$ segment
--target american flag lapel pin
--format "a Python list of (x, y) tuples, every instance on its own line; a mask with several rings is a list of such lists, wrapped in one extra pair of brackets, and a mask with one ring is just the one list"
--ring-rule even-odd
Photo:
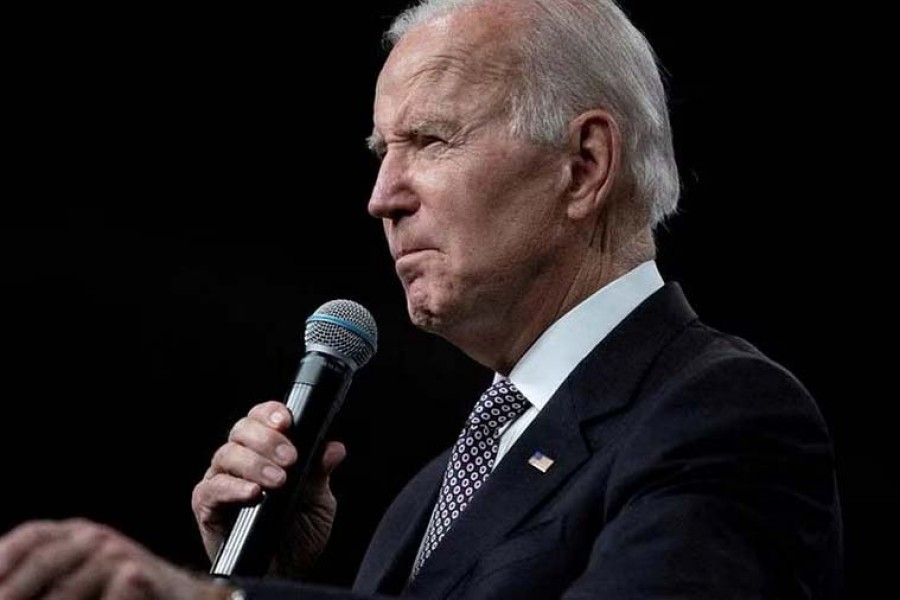
[(529, 464), (543, 473), (546, 473), (553, 464), (554, 460), (537, 450), (528, 461)]

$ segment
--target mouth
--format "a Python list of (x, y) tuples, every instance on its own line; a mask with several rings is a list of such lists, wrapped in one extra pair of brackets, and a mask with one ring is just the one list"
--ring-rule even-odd
[(424, 275), (428, 269), (429, 259), (428, 261), (429, 253), (436, 251), (434, 248), (414, 248), (401, 250), (395, 259), (394, 266), (396, 273), (405, 286), (411, 285), (412, 281)]
[(420, 253), (429, 251), (435, 249), (431, 248), (413, 248), (409, 249), (404, 249), (397, 253), (395, 257), (395, 263), (403, 259)]

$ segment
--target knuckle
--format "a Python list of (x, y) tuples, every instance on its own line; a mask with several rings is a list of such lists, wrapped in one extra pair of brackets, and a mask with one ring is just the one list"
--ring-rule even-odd
[(207, 482), (204, 481), (199, 483), (193, 488), (191, 496), (191, 504), (192, 508), (195, 513), (203, 506), (207, 497)]
[(110, 588), (121, 594), (125, 597), (133, 597), (137, 594), (145, 593), (151, 586), (151, 581), (144, 567), (138, 560), (128, 558), (124, 560), (117, 568), (113, 576)]
[(276, 400), (269, 400), (259, 404), (264, 410), (267, 415), (277, 411), (281, 411), (284, 405), (280, 402)]
[(227, 460), (228, 455), (232, 447), (232, 442), (228, 442), (217, 449), (214, 453), (211, 462), (210, 470), (216, 473), (223, 471), (223, 466)]
[(98, 529), (102, 527), (100, 524), (83, 517), (74, 517), (63, 522), (68, 527), (80, 530), (82, 529), (87, 530)]
[(17, 535), (30, 538), (39, 537), (48, 531), (57, 526), (57, 524), (49, 520), (35, 520), (20, 525), (12, 531)]
[(213, 504), (219, 495), (217, 493), (221, 486), (221, 476), (217, 475), (211, 479), (200, 483), (194, 488), (192, 496), (192, 504), (197, 508)]
[(282, 423), (290, 415), (283, 403), (275, 400), (270, 400), (257, 405), (250, 413), (249, 416), (263, 423), (268, 427), (272, 427), (274, 423), (272, 417), (279, 414), (282, 419)]
[(29, 561), (35, 572), (44, 572), (53, 568), (56, 560), (56, 549), (51, 547), (39, 547), (33, 551), (29, 557)]
[(115, 535), (114, 531), (110, 527), (81, 517), (76, 517), (65, 521), (64, 525), (69, 532), (80, 542), (92, 547), (99, 546)]
[(118, 565), (126, 551), (126, 547), (121, 541), (105, 532), (100, 532), (94, 540), (95, 551), (95, 555), (105, 563), (110, 565), (114, 562)]
[(231, 440), (235, 440), (242, 432), (247, 426), (249, 422), (249, 417), (243, 417), (234, 423), (229, 432), (228, 439)]
[(271, 408), (272, 401), (264, 401), (266, 402), (259, 403), (253, 406), (248, 413), (248, 417), (258, 419), (264, 418), (268, 415)]
[(96, 526), (85, 530), (85, 536), (90, 546), (97, 548), (98, 552), (105, 555), (113, 555), (118, 550), (119, 545), (112, 531), (102, 526)]

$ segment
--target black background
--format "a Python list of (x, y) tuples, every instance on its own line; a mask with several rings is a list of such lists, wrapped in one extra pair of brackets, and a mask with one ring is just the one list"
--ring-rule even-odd
[[(0, 227), (0, 337), (3, 410), (0, 533), (27, 519), (84, 516), (112, 524), (174, 562), (202, 570), (208, 567), (190, 514), (190, 491), (233, 422), (256, 402), (282, 396), (302, 354), (303, 321), (318, 305), (333, 298), (350, 297), (370, 308), (380, 326), (380, 353), (357, 377), (335, 429), (350, 455), (333, 479), (341, 510), (318, 580), (348, 584), (381, 512), (405, 480), (451, 440), (489, 374), (446, 343), (411, 328), (379, 226), (364, 210), (377, 165), (363, 144), (371, 128), (372, 88), (384, 55), (379, 34), (402, 3), (379, 1), (344, 9), (198, 8), (38, 9), (9, 18), (11, 52), (4, 71), (6, 159)], [(660, 232), (660, 267), (666, 278), (678, 280), (705, 322), (745, 337), (794, 372), (816, 396), (834, 437), (845, 518), (848, 589), (855, 593), (888, 580), (887, 541), (896, 530), (897, 483), (888, 446), (892, 395), (878, 382), (888, 354), (887, 321), (879, 318), (892, 271), (877, 265), (884, 252), (869, 244), (887, 202), (878, 179), (888, 168), (872, 149), (881, 133), (879, 80), (873, 77), (864, 15), (832, 14), (796, 8), (767, 13), (746, 3), (629, 2), (625, 6), (653, 44), (667, 73), (683, 191), (681, 213)]]

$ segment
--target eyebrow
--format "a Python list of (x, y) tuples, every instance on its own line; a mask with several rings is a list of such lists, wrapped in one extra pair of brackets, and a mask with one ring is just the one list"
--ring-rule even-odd
[[(407, 138), (413, 138), (434, 131), (442, 133), (446, 133), (455, 129), (459, 126), (455, 121), (442, 117), (424, 117), (415, 121), (414, 124), (406, 129), (401, 137)], [(373, 133), (366, 138), (366, 144), (369, 150), (377, 156), (382, 156), (385, 150), (386, 143), (383, 135), (373, 129)]]
[(383, 155), (385, 147), (385, 142), (383, 137), (380, 133), (373, 131), (366, 139), (366, 145), (370, 152), (371, 152), (377, 156)]

